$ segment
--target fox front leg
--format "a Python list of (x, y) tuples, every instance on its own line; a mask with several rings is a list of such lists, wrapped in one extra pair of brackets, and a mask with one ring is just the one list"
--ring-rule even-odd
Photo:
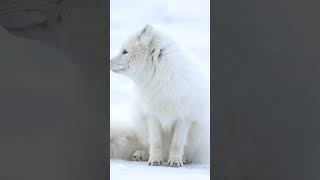
[(155, 119), (151, 119), (148, 121), (149, 131), (149, 156), (148, 165), (153, 166), (157, 166), (161, 165), (163, 161), (162, 150), (162, 139), (161, 126), (159, 121)]
[(169, 156), (168, 165), (172, 167), (179, 167), (183, 166), (183, 161), (184, 145), (185, 147), (187, 140), (187, 136), (192, 122), (184, 120), (179, 120), (175, 125), (174, 130)]

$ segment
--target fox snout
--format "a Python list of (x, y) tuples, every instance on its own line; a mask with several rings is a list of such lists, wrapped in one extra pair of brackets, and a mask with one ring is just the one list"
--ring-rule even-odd
[(116, 66), (114, 62), (114, 58), (113, 57), (110, 61), (110, 70), (114, 72), (116, 71), (115, 65)]
[(126, 66), (118, 63), (117, 64), (115, 58), (112, 58), (110, 61), (110, 70), (116, 73), (119, 73), (124, 71), (128, 69)]

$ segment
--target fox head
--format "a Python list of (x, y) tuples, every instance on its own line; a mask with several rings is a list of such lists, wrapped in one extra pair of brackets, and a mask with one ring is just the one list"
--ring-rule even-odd
[(147, 24), (144, 28), (137, 33), (126, 42), (124, 44), (120, 52), (116, 56), (111, 59), (110, 63), (110, 67), (111, 71), (128, 76), (129, 78), (134, 76), (141, 75), (146, 75), (147, 72), (153, 72), (155, 67), (159, 60), (161, 56), (161, 52), (162, 50), (159, 45), (160, 39), (157, 32), (152, 26)]

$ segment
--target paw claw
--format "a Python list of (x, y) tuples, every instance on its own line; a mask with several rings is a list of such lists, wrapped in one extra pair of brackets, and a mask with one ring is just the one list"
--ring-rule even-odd
[(162, 165), (162, 161), (161, 158), (150, 158), (148, 162), (148, 165), (151, 166), (158, 166)]
[(181, 158), (169, 158), (168, 165), (171, 167), (179, 167), (183, 166), (183, 160), (182, 162)]
[(193, 161), (189, 159), (188, 161), (188, 159), (184, 157), (182, 161), (184, 165), (185, 164), (191, 164), (192, 162)]

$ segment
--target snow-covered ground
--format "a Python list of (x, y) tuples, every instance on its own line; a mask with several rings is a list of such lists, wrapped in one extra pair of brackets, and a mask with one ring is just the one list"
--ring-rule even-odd
[(146, 162), (131, 162), (119, 160), (111, 160), (110, 163), (110, 179), (113, 180), (128, 180), (126, 179), (135, 180), (174, 180), (209, 180), (210, 176), (209, 165), (185, 165), (179, 168), (175, 168), (162, 166), (157, 167), (151, 166), (147, 166)]
[[(111, 0), (110, 5), (110, 48), (111, 58), (120, 50), (122, 43), (128, 35), (141, 29), (145, 24), (149, 24), (166, 29), (174, 40), (187, 51), (198, 57), (199, 60), (206, 64), (209, 69), (210, 53), (210, 0), (127, 0)], [(184, 180), (191, 179), (209, 179), (209, 165), (188, 165), (182, 168), (154, 167), (149, 167), (142, 163), (119, 161), (111, 161), (111, 180), (124, 180), (135, 177), (139, 177), (139, 180), (150, 178), (154, 180), (158, 178), (170, 179), (183, 178)], [(110, 92), (111, 102), (110, 106), (111, 120), (111, 127), (114, 121), (125, 123), (130, 125), (130, 107), (133, 83), (127, 78), (111, 72), (110, 86), (111, 86)]]

